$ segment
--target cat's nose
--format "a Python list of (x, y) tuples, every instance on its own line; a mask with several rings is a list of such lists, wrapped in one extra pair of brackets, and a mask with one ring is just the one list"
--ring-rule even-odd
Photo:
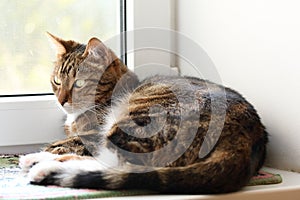
[(59, 101), (59, 102), (63, 107), (64, 105), (67, 101), (68, 100), (66, 100), (62, 100), (64, 101)]
[(69, 96), (67, 91), (63, 90), (59, 92), (58, 99), (59, 103), (63, 106), (68, 100), (69, 97), (67, 96)]

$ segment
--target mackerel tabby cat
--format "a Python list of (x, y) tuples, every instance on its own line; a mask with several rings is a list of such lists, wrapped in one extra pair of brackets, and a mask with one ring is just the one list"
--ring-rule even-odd
[(90, 39), (87, 45), (82, 44), (72, 41), (66, 41), (52, 35), (48, 34), (57, 51), (57, 59), (51, 79), (52, 86), (59, 103), (67, 113), (65, 128), (67, 139), (53, 143), (41, 152), (26, 155), (20, 158), (20, 167), (27, 173), (31, 183), (42, 185), (56, 185), (77, 188), (110, 189), (148, 189), (163, 193), (200, 194), (233, 192), (238, 190), (247, 184), (250, 179), (263, 165), (266, 153), (267, 134), (254, 108), (238, 93), (230, 89), (198, 78), (174, 76), (153, 76), (140, 81), (136, 75), (128, 69), (116, 55), (97, 38)]

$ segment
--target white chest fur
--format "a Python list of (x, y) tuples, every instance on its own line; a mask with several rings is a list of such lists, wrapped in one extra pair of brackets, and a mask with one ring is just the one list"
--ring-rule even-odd
[(76, 119), (79, 115), (79, 113), (74, 113), (72, 114), (67, 114), (67, 118), (65, 122), (66, 127), (67, 126), (71, 126), (72, 124)]
[(77, 132), (76, 131), (74, 132), (73, 130), (77, 130), (75, 129), (77, 128), (73, 129), (75, 127), (72, 127), (77, 125), (75, 124), (73, 124), (77, 118), (80, 114), (74, 113), (72, 114), (67, 114), (67, 118), (65, 122), (65, 129), (67, 136), (73, 136), (77, 135)]

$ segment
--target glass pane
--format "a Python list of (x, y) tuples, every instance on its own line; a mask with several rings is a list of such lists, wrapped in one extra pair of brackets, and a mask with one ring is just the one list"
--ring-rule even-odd
[(54, 51), (52, 50), (45, 33), (47, 31), (59, 37), (66, 39), (70, 39), (81, 42), (86, 43), (88, 39), (95, 36), (104, 41), (120, 33), (120, 5), (119, 0), (1, 0), (0, 3), (1, 10), (0, 15), (0, 38), (1, 42), (0, 49), (0, 95), (43, 93), (47, 93), (52, 92), (49, 81), (50, 74), (53, 66), (52, 62), (55, 58)]

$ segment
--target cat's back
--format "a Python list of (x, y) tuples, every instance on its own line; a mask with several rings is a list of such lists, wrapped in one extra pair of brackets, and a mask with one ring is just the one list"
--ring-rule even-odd
[(203, 100), (211, 102), (212, 99), (217, 101), (221, 101), (222, 104), (226, 99), (226, 104), (245, 103), (250, 105), (243, 96), (234, 90), (212, 82), (210, 81), (195, 77), (185, 76), (165, 76), (157, 75), (148, 78), (142, 81), (139, 86), (137, 92), (140, 92), (147, 96), (147, 94), (151, 94), (151, 90), (154, 93), (158, 92), (162, 93), (163, 91), (167, 92), (171, 92), (182, 99), (186, 98), (190, 98), (192, 96), (197, 98), (201, 98)]
[[(149, 108), (158, 104), (174, 112), (173, 116), (179, 115), (181, 120), (196, 121), (200, 120), (200, 126), (207, 125), (207, 127), (211, 125), (212, 121), (223, 121), (224, 124), (222, 135), (231, 134), (239, 134), (242, 130), (247, 134), (260, 138), (262, 137), (266, 141), (267, 135), (265, 131), (265, 127), (262, 124), (260, 118), (255, 109), (241, 94), (232, 89), (209, 81), (194, 77), (166, 76), (153, 76), (141, 82), (140, 86), (135, 90), (132, 96), (133, 104), (139, 105), (145, 108)], [(231, 131), (231, 129), (237, 127), (237, 131)], [(223, 124), (218, 123), (218, 125), (223, 126)]]
[[(267, 141), (267, 135), (258, 115), (253, 106), (237, 92), (231, 89), (199, 78), (191, 77), (167, 76), (154, 76), (144, 80), (140, 84), (130, 95), (128, 107), (130, 119), (134, 121), (132, 130), (141, 134), (141, 138), (150, 138), (148, 139), (135, 139), (131, 138), (130, 140), (136, 140), (140, 143), (149, 143), (153, 144), (149, 150), (147, 145), (145, 152), (152, 151), (163, 147), (168, 144), (176, 145), (165, 152), (167, 161), (170, 155), (175, 154), (174, 149), (186, 149), (183, 154), (178, 150), (179, 158), (169, 166), (186, 166), (193, 163), (201, 161), (202, 156), (199, 157), (199, 153), (203, 144), (210, 151), (216, 145), (215, 149), (221, 152), (225, 149), (232, 148), (233, 153), (239, 149), (243, 149), (247, 152), (253, 151), (254, 154), (258, 153), (260, 158), (256, 162), (261, 164), (265, 153), (264, 146)], [(136, 152), (141, 154), (144, 150), (140, 150)], [(232, 145), (232, 141), (236, 141), (236, 144)], [(124, 124), (130, 124), (125, 120)], [(245, 153), (245, 157), (250, 157)]]

